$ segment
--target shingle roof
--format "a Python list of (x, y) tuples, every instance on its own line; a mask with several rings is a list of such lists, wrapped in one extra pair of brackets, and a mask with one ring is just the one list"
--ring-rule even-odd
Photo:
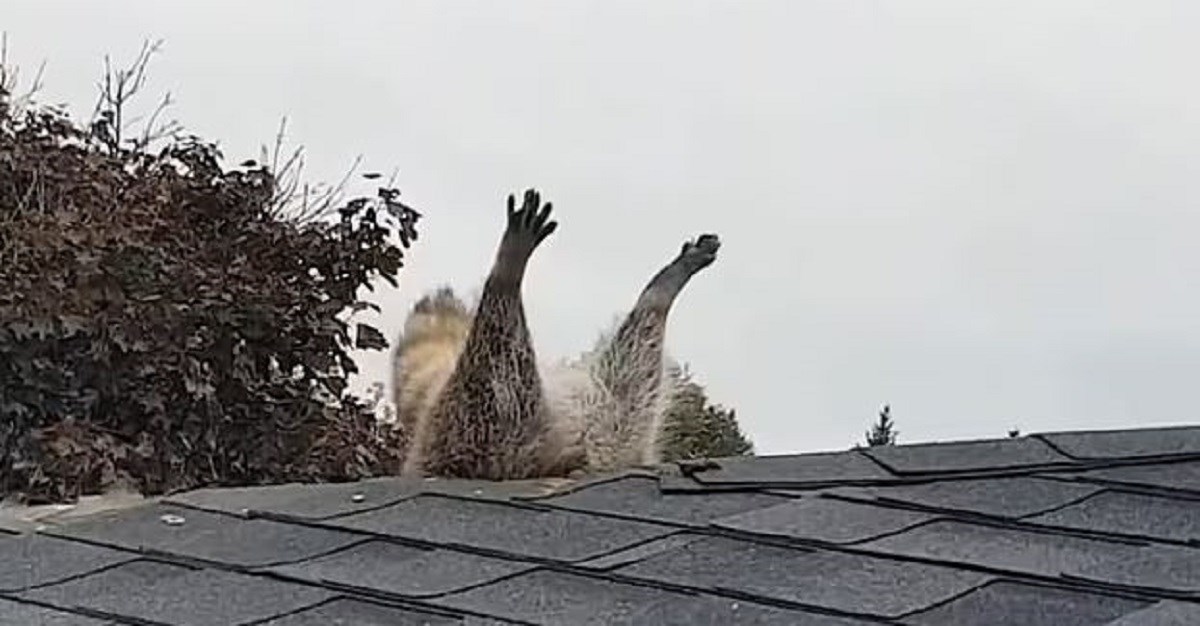
[(0, 624), (268, 624), (279, 626), (338, 624), (650, 624), (943, 625), (1164, 626), (1200, 623), (1200, 427), (1035, 435), (1014, 439), (915, 445), (815, 454), (717, 460), (587, 480), (510, 482), (380, 479), (344, 484), (201, 490), (18, 534), (0, 532)]

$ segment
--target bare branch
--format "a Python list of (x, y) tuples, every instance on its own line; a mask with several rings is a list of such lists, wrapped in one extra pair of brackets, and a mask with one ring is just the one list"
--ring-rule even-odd
[[(132, 99), (145, 87), (146, 71), (150, 58), (162, 48), (162, 40), (146, 40), (133, 60), (125, 69), (113, 69), (111, 59), (107, 54), (104, 58), (104, 75), (98, 86), (98, 96), (89, 127), (95, 140), (112, 152), (120, 152), (126, 132), (139, 118), (127, 119), (128, 107)], [(169, 93), (154, 113), (138, 138), (131, 141), (130, 150), (144, 149), (148, 143), (177, 130), (178, 126), (173, 120), (158, 128), (154, 126), (163, 109), (172, 104)]]
[(24, 93), (19, 94), (15, 93), (19, 85), (19, 68), (15, 65), (10, 65), (8, 57), (8, 49), (7, 32), (0, 32), (0, 100), (5, 100), (5, 105), (11, 115), (19, 115), (31, 105), (37, 93), (41, 91), (46, 63), (44, 59), (40, 64), (32, 82)]

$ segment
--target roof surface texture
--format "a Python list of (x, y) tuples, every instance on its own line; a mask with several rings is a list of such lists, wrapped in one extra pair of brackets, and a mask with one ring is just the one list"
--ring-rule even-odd
[(815, 454), (718, 460), (572, 483), (373, 480), (358, 483), (202, 490), (21, 533), (0, 531), (0, 625), (53, 624), (309, 625), (506, 624), (855, 625), (1164, 626), (1200, 624), (1200, 427), (1106, 432), (1044, 434), (1001, 440), (899, 446)]

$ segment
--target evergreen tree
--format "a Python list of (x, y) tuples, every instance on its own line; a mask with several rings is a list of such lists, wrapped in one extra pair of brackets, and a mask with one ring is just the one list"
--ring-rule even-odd
[(740, 429), (734, 410), (710, 404), (703, 386), (696, 382), (686, 368), (678, 368), (671, 373), (677, 380), (676, 387), (664, 420), (661, 444), (663, 460), (670, 461), (691, 459), (753, 455), (753, 444)]
[(895, 445), (898, 433), (895, 429), (893, 420), (890, 415), (890, 405), (884, 405), (879, 415), (879, 420), (873, 424), (872, 428), (866, 432), (866, 442), (869, 447), (888, 445)]

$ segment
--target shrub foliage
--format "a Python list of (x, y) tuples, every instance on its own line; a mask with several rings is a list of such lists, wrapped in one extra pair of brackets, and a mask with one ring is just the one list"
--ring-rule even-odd
[(660, 443), (663, 459), (669, 461), (749, 455), (753, 453), (753, 445), (739, 427), (735, 410), (709, 404), (704, 387), (695, 381), (686, 369), (682, 368), (671, 373), (677, 380), (674, 394), (670, 400), (665, 416)]
[(252, 161), (228, 168), (215, 144), (175, 132), (157, 139), (148, 132), (126, 139), (123, 105), (140, 84), (146, 54), (128, 71), (108, 74), (94, 120), (79, 124), (59, 109), (34, 105), (13, 95), (12, 81), (0, 80), (0, 494), (20, 494), (30, 501), (64, 501), (124, 481), (148, 494), (208, 485), (234, 485), (296, 480), (344, 480), (396, 470), (400, 435), (380, 426), (363, 402), (346, 392), (346, 378), (357, 370), (347, 351), (355, 347), (382, 349), (387, 343), (376, 329), (349, 321), (348, 313), (376, 307), (359, 295), (378, 277), (395, 284), (419, 214), (400, 202), (394, 187), (334, 205), (326, 218), (298, 219), (272, 166)]

